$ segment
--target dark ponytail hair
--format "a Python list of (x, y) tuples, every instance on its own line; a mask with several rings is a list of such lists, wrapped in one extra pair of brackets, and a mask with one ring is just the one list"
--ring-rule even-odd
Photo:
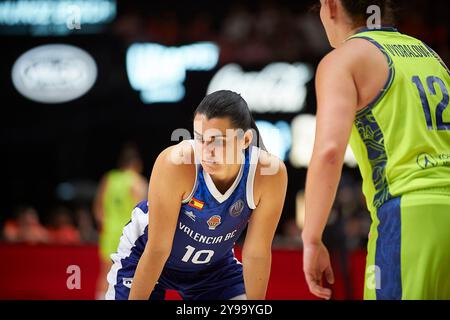
[(208, 119), (217, 118), (223, 118), (228, 117), (235, 128), (245, 130), (243, 131), (252, 130), (254, 134), (253, 138), (252, 145), (259, 147), (264, 150), (266, 149), (254, 119), (249, 109), (246, 101), (241, 96), (241, 95), (229, 90), (220, 90), (207, 95), (200, 103), (194, 113), (194, 117), (198, 114), (204, 114)]
[(382, 18), (382, 24), (394, 24), (394, 13), (392, 7), (392, 0), (340, 0), (344, 8), (349, 15), (356, 24), (360, 24), (365, 22), (368, 17), (367, 10), (368, 6), (374, 5), (378, 6), (381, 10)]

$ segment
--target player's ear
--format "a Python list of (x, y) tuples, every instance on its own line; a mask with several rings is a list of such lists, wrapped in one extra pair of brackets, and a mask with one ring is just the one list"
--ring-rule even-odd
[(244, 149), (248, 148), (251, 144), (253, 140), (254, 136), (253, 135), (253, 130), (247, 130), (244, 135)]
[(324, 0), (324, 3), (325, 9), (330, 19), (334, 19), (336, 17), (338, 8), (338, 4), (337, 2), (341, 0)]

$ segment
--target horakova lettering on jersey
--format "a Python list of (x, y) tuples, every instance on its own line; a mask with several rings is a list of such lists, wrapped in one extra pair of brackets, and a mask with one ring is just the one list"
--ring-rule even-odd
[(415, 45), (393, 44), (383, 44), (384, 47), (388, 49), (388, 50), (392, 55), (396, 57), (411, 58), (429, 58), (434, 56), (422, 45), (420, 44)]

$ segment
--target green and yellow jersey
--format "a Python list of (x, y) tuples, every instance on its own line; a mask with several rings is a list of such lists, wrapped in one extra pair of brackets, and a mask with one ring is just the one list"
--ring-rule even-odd
[(424, 189), (450, 188), (450, 108), (449, 104), (450, 76), (449, 71), (435, 53), (419, 40), (400, 33), (393, 29), (379, 31), (367, 31), (358, 33), (350, 38), (364, 38), (376, 45), (387, 57), (389, 64), (389, 78), (385, 87), (373, 103), (364, 109), (358, 112), (353, 127), (350, 143), (360, 168), (364, 181), (363, 189), (368, 201), (369, 209), (376, 209), (389, 199), (407, 193)]
[(135, 201), (132, 194), (132, 187), (136, 182), (137, 178), (137, 174), (131, 171), (121, 170), (113, 170), (106, 174), (106, 185), (102, 201), (104, 214), (102, 231), (100, 237), (100, 250), (104, 259), (109, 259), (109, 255), (117, 250), (117, 248), (123, 228), (126, 223), (130, 221), (132, 211), (135, 206)]
[(348, 39), (361, 38), (369, 41), (381, 50), (388, 60), (389, 76), (385, 87), (371, 104), (357, 113), (353, 126), (350, 144), (359, 166), (363, 179), (363, 189), (373, 221), (369, 238), (366, 276), (365, 299), (393, 299), (450, 298), (450, 281), (447, 274), (450, 269), (450, 156), (450, 108), (449, 104), (450, 72), (435, 52), (420, 40), (400, 33), (395, 28), (383, 28), (379, 30), (362, 30)]

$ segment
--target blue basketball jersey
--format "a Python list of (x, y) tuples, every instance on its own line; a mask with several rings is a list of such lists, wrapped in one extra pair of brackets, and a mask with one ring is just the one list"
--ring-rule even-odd
[(201, 165), (197, 165), (196, 181), (192, 193), (183, 203), (180, 210), (172, 251), (168, 260), (166, 266), (172, 269), (185, 270), (200, 270), (228, 256), (233, 255), (232, 250), (235, 243), (245, 228), (255, 207), (253, 197), (253, 183), (259, 152), (258, 148), (251, 146), (243, 154), (244, 160), (237, 177), (231, 187), (223, 194), (219, 192), (214, 184), (210, 175), (204, 171)]
[[(234, 260), (233, 246), (245, 228), (255, 207), (253, 196), (253, 185), (260, 149), (251, 145), (243, 154), (244, 159), (237, 177), (231, 187), (223, 195), (218, 191), (209, 174), (205, 172), (200, 164), (196, 164), (196, 178), (192, 192), (182, 203), (179, 214), (171, 252), (165, 266), (171, 270), (188, 271), (199, 271), (204, 270), (215, 264), (229, 259)], [(148, 213), (148, 204), (146, 200), (138, 204), (132, 213), (132, 219), (124, 228), (117, 252), (111, 255), (114, 265), (111, 271), (111, 282), (116, 282), (116, 278), (124, 267), (129, 264), (136, 264), (143, 252), (148, 238)], [(194, 140), (189, 140), (194, 150)]]

